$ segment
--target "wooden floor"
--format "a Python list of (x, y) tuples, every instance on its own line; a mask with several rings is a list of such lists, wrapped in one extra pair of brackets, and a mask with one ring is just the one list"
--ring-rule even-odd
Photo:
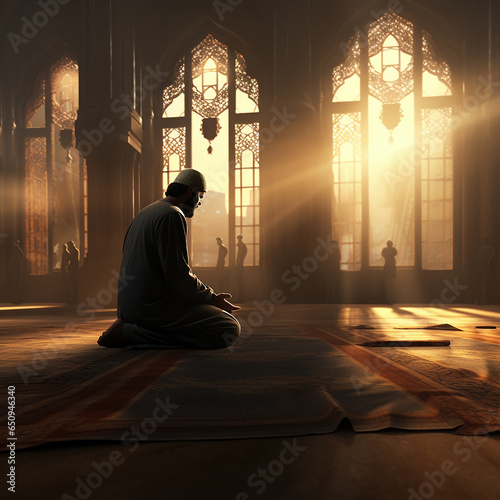
[[(480, 437), (460, 437), (452, 432), (405, 432), (393, 430), (370, 433), (354, 433), (347, 423), (334, 434), (280, 438), (156, 443), (144, 441), (134, 447), (116, 442), (85, 442), (50, 445), (16, 451), (16, 490), (20, 499), (146, 499), (161, 498), (177, 500), (322, 499), (444, 499), (497, 500), (500, 489), (500, 432)], [(427, 348), (426, 355), (438, 363), (445, 356), (448, 364), (473, 370), (494, 380), (500, 380), (500, 375), (489, 354), (500, 341), (500, 306), (449, 305), (445, 307), (344, 305), (272, 305), (268, 303), (247, 304), (237, 314), (245, 329), (260, 321), (270, 324), (334, 324), (344, 327), (364, 326), (374, 328), (390, 339), (400, 340), (421, 337), (429, 325), (450, 324), (462, 331), (433, 330), (433, 334), (452, 341), (449, 350)], [(33, 378), (50, 368), (50, 360), (56, 357), (70, 360), (77, 356), (100, 356), (101, 349), (94, 343), (98, 335), (114, 318), (113, 310), (77, 312), (74, 307), (53, 305), (14, 308), (0, 305), (0, 345), (2, 349), (1, 377), (3, 385), (15, 384), (18, 401), (29, 392), (31, 385), (22, 383), (18, 367), (31, 367)], [(4, 452), (1, 459), (8, 463)]]

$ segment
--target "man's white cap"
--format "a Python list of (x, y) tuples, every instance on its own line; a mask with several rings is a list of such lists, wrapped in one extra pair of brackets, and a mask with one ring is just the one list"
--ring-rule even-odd
[(207, 186), (206, 181), (204, 175), (200, 172), (191, 168), (185, 168), (177, 175), (173, 182), (195, 188), (199, 191), (206, 192), (207, 190)]

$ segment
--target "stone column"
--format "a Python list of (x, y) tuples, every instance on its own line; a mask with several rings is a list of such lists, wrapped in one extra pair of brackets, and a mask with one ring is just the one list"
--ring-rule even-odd
[[(321, 161), (321, 137), (318, 97), (312, 95), (311, 1), (278, 1), (274, 4), (274, 72), (273, 79), (274, 99), (270, 109), (265, 109), (261, 133), (263, 157), (272, 168), (272, 173), (267, 180), (273, 192), (267, 194), (273, 205), (268, 212), (272, 212), (274, 231), (274, 252), (273, 261), (280, 264), (274, 268), (275, 284), (286, 294), (288, 302), (311, 302), (321, 300), (322, 294), (317, 286), (320, 272), (312, 260), (317, 238), (323, 236), (321, 228), (322, 201), (321, 188), (325, 184), (322, 175), (323, 165)], [(302, 268), (306, 258), (306, 269)], [(287, 273), (284, 281), (282, 273)]]
[[(96, 293), (109, 287), (109, 283), (120, 266), (122, 245), (126, 230), (136, 212), (136, 176), (142, 145), (142, 121), (138, 112), (142, 87), (136, 82), (134, 27), (134, 6), (127, 2), (90, 0), (82, 3), (85, 38), (83, 59), (80, 65), (80, 106), (76, 125), (77, 147), (86, 159), (88, 176), (89, 240), (88, 257), (85, 262), (82, 278), (85, 284), (81, 300), (87, 296), (94, 297)], [(100, 304), (113, 307), (116, 300), (115, 296), (112, 304)]]
[(487, 146), (486, 142), (487, 128), (485, 117), (485, 100), (481, 97), (484, 91), (480, 86), (482, 79), (487, 79), (487, 32), (484, 28), (487, 24), (487, 13), (485, 9), (477, 8), (475, 17), (470, 20), (470, 29), (464, 32), (463, 67), (463, 93), (455, 114), (461, 124), (457, 131), (455, 161), (459, 163), (462, 169), (462, 258), (463, 284), (468, 287), (464, 294), (464, 301), (474, 301), (477, 294), (477, 263), (476, 258), (477, 250), (482, 238), (482, 228), (488, 216), (486, 207), (488, 195), (485, 190), (486, 174), (488, 167)]
[(488, 87), (485, 95), (490, 96), (483, 105), (483, 109), (486, 131), (483, 139), (487, 141), (486, 156), (482, 172), (481, 187), (481, 238), (486, 237), (494, 247), (496, 252), (492, 273), (487, 289), (487, 300), (491, 303), (500, 303), (500, 214), (500, 149), (498, 143), (498, 139), (500, 132), (500, 118), (498, 114), (500, 107), (500, 7), (497, 2), (490, 1), (488, 5), (488, 54), (487, 77)]
[(0, 89), (0, 301), (10, 301), (12, 297), (10, 274), (12, 244), (18, 239), (21, 240), (22, 247), (25, 248), (23, 220), (24, 207), (22, 206), (24, 185), (22, 181), (24, 174), (21, 170), (23, 150), (16, 136), (16, 127), (14, 113), (14, 102), (12, 90), (16, 86), (12, 79), (6, 76), (4, 83)]

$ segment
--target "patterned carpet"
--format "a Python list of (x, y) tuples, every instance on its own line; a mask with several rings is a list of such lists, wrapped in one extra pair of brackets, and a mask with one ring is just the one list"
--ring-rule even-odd
[[(465, 329), (461, 330), (383, 329), (374, 321), (374, 328), (325, 324), (278, 324), (274, 322), (247, 331), (242, 340), (230, 349), (213, 351), (104, 349), (94, 344), (98, 333), (109, 319), (67, 327), (48, 321), (2, 329), (2, 339), (11, 338), (8, 334), (17, 328), (16, 343), (1, 342), (11, 357), (2, 371), (2, 384), (17, 386), (16, 432), (18, 449), (55, 441), (100, 439), (132, 444), (147, 440), (186, 440), (283, 436), (330, 433), (346, 418), (358, 432), (375, 431), (391, 427), (412, 430), (451, 429), (460, 434), (484, 434), (500, 429), (500, 343), (495, 331)], [(360, 345), (367, 342), (421, 340), (441, 341), (450, 340), (451, 346), (405, 347), (397, 345), (374, 347)], [(472, 363), (466, 360), (468, 351), (478, 359), (486, 359), (485, 363)]]

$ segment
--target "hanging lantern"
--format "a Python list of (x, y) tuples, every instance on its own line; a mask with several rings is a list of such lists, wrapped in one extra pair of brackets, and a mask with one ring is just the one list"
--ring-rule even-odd
[(209, 140), (209, 147), (207, 148), (208, 154), (212, 154), (213, 149), (210, 143), (217, 137), (218, 133), (221, 128), (217, 117), (214, 118), (203, 118), (202, 123), (201, 130), (205, 139)]
[(381, 112), (379, 116), (383, 124), (390, 132), (389, 142), (391, 145), (394, 141), (392, 134), (393, 129), (397, 127), (401, 121), (404, 116), (402, 112), (400, 103), (394, 103), (390, 104), (383, 104)]

